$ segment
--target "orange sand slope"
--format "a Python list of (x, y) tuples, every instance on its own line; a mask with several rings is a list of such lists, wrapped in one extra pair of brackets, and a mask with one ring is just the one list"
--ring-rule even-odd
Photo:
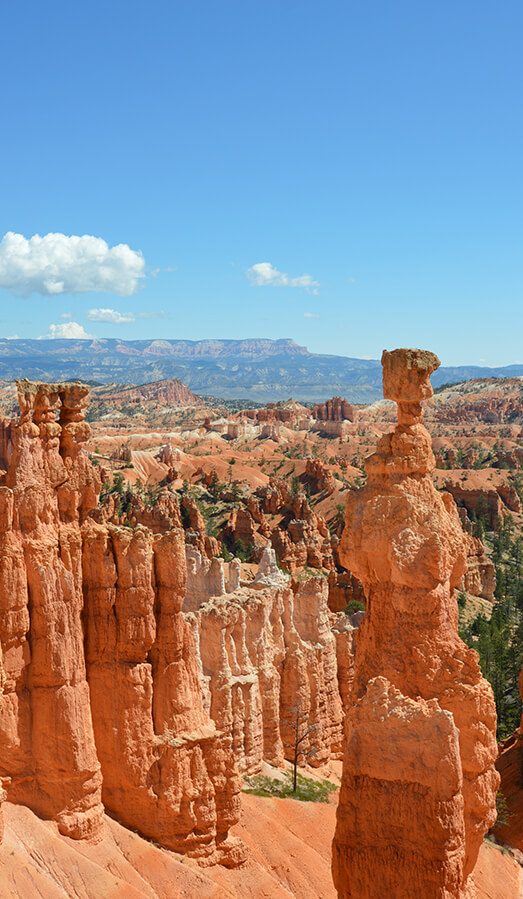
[[(330, 872), (331, 841), (334, 829), (335, 804), (326, 805), (262, 798), (243, 794), (243, 820), (235, 830), (249, 847), (249, 860), (241, 869), (229, 870), (219, 867), (199, 868), (195, 862), (156, 846), (107, 818), (104, 838), (96, 844), (82, 843), (60, 836), (54, 823), (42, 821), (25, 807), (4, 804), (5, 837), (0, 849), (0, 895), (5, 899), (64, 899), (73, 896), (83, 899), (191, 899), (288, 899), (293, 896), (302, 899), (335, 899)], [(476, 871), (480, 899), (517, 899), (521, 894), (521, 870), (515, 862), (491, 845), (484, 844)]]

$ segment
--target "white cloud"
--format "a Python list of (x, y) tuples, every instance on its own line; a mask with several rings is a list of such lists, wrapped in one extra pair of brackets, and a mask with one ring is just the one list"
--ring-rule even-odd
[(7, 232), (0, 242), (0, 287), (22, 296), (38, 293), (49, 296), (67, 293), (100, 292), (106, 291), (125, 296), (133, 294), (144, 276), (145, 262), (141, 252), (132, 250), (126, 243), (111, 247), (101, 238), (88, 235), (80, 236), (69, 236), (59, 233), (50, 233), (43, 236), (35, 235), (28, 239), (21, 234)]
[(319, 314), (312, 312), (304, 312), (304, 317), (310, 319), (318, 319), (320, 318)]
[(253, 265), (247, 270), (247, 276), (252, 285), (257, 287), (264, 286), (304, 288), (313, 293), (317, 293), (317, 289), (321, 285), (308, 274), (304, 274), (293, 278), (286, 273), (280, 271), (268, 262), (261, 262)]
[(61, 319), (65, 321), (69, 321), (73, 319), (73, 313), (69, 312), (65, 312), (60, 315)]
[(168, 266), (164, 267), (156, 267), (151, 270), (151, 276), (156, 277), (162, 273), (173, 273), (177, 271), (177, 268), (174, 266)]
[(91, 339), (93, 336), (86, 332), (82, 324), (72, 321), (60, 324), (49, 324), (49, 334), (44, 336), (51, 338)]
[(135, 320), (135, 316), (132, 312), (125, 313), (121, 313), (111, 308), (93, 308), (88, 311), (87, 318), (92, 321), (116, 324), (122, 324), (136, 321)]

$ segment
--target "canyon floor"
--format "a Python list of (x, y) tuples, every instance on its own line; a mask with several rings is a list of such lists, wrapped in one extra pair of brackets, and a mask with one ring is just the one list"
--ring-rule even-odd
[[(61, 836), (53, 822), (42, 821), (26, 807), (4, 804), (5, 834), (0, 850), (0, 895), (6, 899), (71, 899), (196, 899), (290, 899), (336, 899), (331, 876), (331, 844), (335, 825), (336, 795), (329, 804), (309, 803), (244, 795), (242, 799), (242, 818), (235, 830), (249, 848), (249, 860), (239, 868), (230, 870), (217, 866), (202, 869), (194, 861), (160, 848), (106, 816), (103, 840), (92, 843), (80, 842)], [(522, 895), (523, 879), (520, 866), (499, 848), (486, 841), (482, 848), (476, 872), (479, 899), (517, 899)]]

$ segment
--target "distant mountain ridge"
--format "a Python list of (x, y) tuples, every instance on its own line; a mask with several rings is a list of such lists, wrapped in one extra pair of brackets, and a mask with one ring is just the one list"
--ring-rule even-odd
[[(319, 402), (339, 393), (354, 403), (370, 403), (382, 397), (380, 361), (313, 353), (290, 339), (271, 340), (258, 338), (239, 340), (122, 340), (115, 338), (85, 339), (0, 339), (0, 379), (7, 380), (23, 377), (48, 381), (78, 379), (104, 384), (115, 383), (136, 385), (172, 378), (181, 379), (193, 392), (228, 399), (249, 399), (259, 402), (281, 400), (291, 396), (298, 400)], [(434, 387), (472, 379), (523, 376), (523, 364), (496, 368), (473, 366), (441, 367), (432, 378)]]
[(134, 404), (140, 406), (151, 403), (165, 407), (183, 407), (203, 404), (202, 400), (185, 386), (179, 379), (165, 379), (157, 382), (148, 382), (142, 385), (97, 387), (92, 390), (92, 395), (107, 402), (114, 404)]

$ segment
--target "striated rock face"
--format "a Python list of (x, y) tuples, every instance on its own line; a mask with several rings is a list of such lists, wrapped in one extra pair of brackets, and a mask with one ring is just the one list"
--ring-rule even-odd
[(103, 803), (120, 821), (173, 850), (233, 865), (242, 860), (242, 845), (228, 837), (229, 827), (238, 820), (240, 785), (228, 737), (217, 731), (204, 706), (193, 627), (181, 611), (185, 592), (185, 559), (183, 531), (177, 528), (159, 536), (140, 526), (132, 530), (88, 522), (84, 527), (84, 581), (87, 667), (96, 744), (103, 772)]
[(90, 432), (83, 418), (88, 390), (82, 385), (37, 385), (19, 381), (18, 388), (21, 421), (3, 426), (6, 470), (5, 485), (0, 487), (0, 608), (2, 621), (3, 689), (0, 699), (0, 774), (12, 802), (25, 804), (42, 817), (56, 819), (62, 833), (75, 838), (96, 835), (101, 825), (102, 813), (100, 768), (95, 748), (84, 660), (81, 614), (83, 602), (80, 522), (96, 502), (98, 487), (96, 474), (79, 448)]
[(201, 398), (197, 396), (179, 379), (172, 378), (157, 381), (137, 386), (131, 386), (118, 390), (111, 391), (106, 388), (102, 395), (105, 404), (123, 404), (140, 406), (144, 404), (155, 404), (166, 408), (203, 405)]
[[(176, 497), (168, 490), (157, 492), (105, 489), (103, 502), (97, 503), (101, 483), (82, 446), (90, 431), (83, 418), (89, 392), (82, 384), (35, 385), (22, 381), (19, 386), (21, 422), (1, 426), (0, 544), (0, 797), (29, 807), (42, 817), (54, 819), (63, 833), (76, 838), (99, 837), (105, 807), (118, 821), (168, 848), (209, 862), (237, 865), (244, 860), (244, 847), (228, 833), (239, 817), (240, 772), (260, 771), (264, 759), (277, 765), (293, 755), (293, 727), (297, 718), (309, 737), (300, 743), (299, 761), (317, 765), (341, 755), (343, 720), (342, 697), (348, 698), (353, 677), (353, 629), (345, 618), (329, 612), (326, 576), (293, 583), (279, 567), (267, 533), (257, 575), (242, 584), (240, 562), (207, 557), (212, 548), (203, 537), (204, 523), (197, 506), (188, 499), (181, 511), (195, 540), (187, 547)], [(317, 534), (317, 567), (329, 549), (327, 529), (301, 496), (289, 497), (289, 511), (301, 548), (309, 531)], [(262, 498), (254, 497), (236, 527), (239, 533), (253, 522), (263, 527)]]
[[(274, 550), (267, 546), (254, 581), (234, 585), (235, 571), (230, 562), (228, 578), (222, 560), (215, 559), (210, 563), (188, 546), (188, 583), (186, 603), (196, 614), (204, 694), (209, 691), (210, 713), (218, 728), (232, 738), (234, 758), (243, 773), (251, 774), (260, 771), (263, 760), (278, 766), (293, 755), (292, 732), (297, 714), (303, 731), (311, 728), (310, 738), (302, 743), (299, 761), (319, 765), (341, 754), (343, 712), (340, 693), (349, 687), (351, 642), (341, 626), (337, 635), (331, 628), (333, 617), (328, 611), (326, 578), (312, 578), (299, 584), (295, 592), (291, 587), (290, 578), (277, 567)], [(342, 683), (338, 682), (337, 651), (347, 659)]]
[[(20, 422), (1, 425), (1, 444), (5, 471), (0, 491), (0, 780), (11, 802), (26, 805), (42, 817), (56, 820), (62, 833), (75, 838), (98, 836), (103, 822), (103, 804), (123, 822), (165, 846), (208, 860), (234, 866), (244, 859), (244, 847), (227, 833), (238, 820), (240, 784), (229, 735), (217, 730), (205, 703), (194, 618), (182, 614), (186, 576), (184, 541), (177, 508), (166, 495), (152, 508), (138, 504), (122, 509), (96, 506), (100, 484), (95, 470), (81, 448), (90, 431), (83, 418), (89, 390), (81, 384), (39, 385), (19, 382)], [(125, 520), (126, 528), (109, 522), (109, 518)], [(144, 517), (150, 528), (138, 523)]]
[(314, 405), (313, 410), (313, 416), (316, 420), (325, 421), (354, 421), (355, 415), (355, 408), (340, 396), (336, 396), (324, 403)]
[(336, 642), (337, 669), (338, 685), (343, 709), (347, 710), (351, 706), (354, 677), (354, 664), (358, 629), (361, 622), (360, 613), (356, 613), (356, 620), (354, 614), (350, 619), (345, 615), (338, 615), (332, 627)]
[(469, 594), (483, 598), (493, 602), (496, 585), (496, 575), (495, 566), (487, 554), (484, 545), (480, 539), (466, 534), (465, 538), (467, 547), (467, 556), (466, 569), (460, 586)]
[(455, 483), (448, 479), (445, 484), (445, 489), (454, 499), (457, 503), (471, 514), (480, 515), (485, 518), (490, 529), (497, 529), (506, 513), (506, 509), (501, 496), (497, 489), (493, 488), (470, 489)]
[(185, 549), (187, 566), (187, 581), (184, 604), (184, 611), (190, 612), (198, 610), (202, 604), (212, 597), (220, 597), (227, 593), (233, 593), (240, 585), (240, 562), (235, 558), (226, 566), (221, 558), (208, 559), (195, 546), (187, 545)]
[(495, 797), (499, 779), (496, 772), (495, 707), (490, 687), (481, 675), (476, 652), (466, 648), (457, 634), (457, 606), (451, 594), (465, 572), (467, 546), (453, 499), (436, 491), (430, 479), (434, 464), (429, 435), (421, 423), (421, 401), (431, 395), (429, 376), (440, 363), (433, 354), (417, 350), (397, 350), (382, 356), (384, 396), (398, 403), (398, 427), (381, 439), (376, 453), (367, 460), (368, 485), (348, 497), (346, 526), (340, 552), (343, 563), (363, 583), (368, 609), (358, 633), (353, 692), (356, 701), (348, 716), (343, 778), (333, 850), (333, 873), (339, 897), (373, 898), (386, 894), (405, 897), (473, 896), (472, 873), (484, 835), (495, 819)]
[(284, 403), (268, 403), (265, 407), (253, 410), (244, 410), (239, 413), (240, 420), (250, 420), (262, 425), (266, 423), (269, 425), (274, 425), (283, 424), (291, 428), (296, 428), (305, 425), (310, 419), (310, 411), (304, 406), (297, 402), (291, 400)]
[[(357, 704), (351, 717), (345, 755), (344, 792), (350, 799), (351, 806), (343, 817), (338, 816), (338, 834), (342, 822), (345, 830), (345, 839), (350, 845), (350, 882), (346, 885), (338, 878), (338, 895), (360, 897), (372, 896), (445, 897), (461, 895), (465, 844), (459, 735), (451, 713), (442, 710), (436, 700), (411, 700), (384, 678), (378, 677), (369, 681), (365, 695)], [(360, 816), (365, 816), (363, 834)]]

